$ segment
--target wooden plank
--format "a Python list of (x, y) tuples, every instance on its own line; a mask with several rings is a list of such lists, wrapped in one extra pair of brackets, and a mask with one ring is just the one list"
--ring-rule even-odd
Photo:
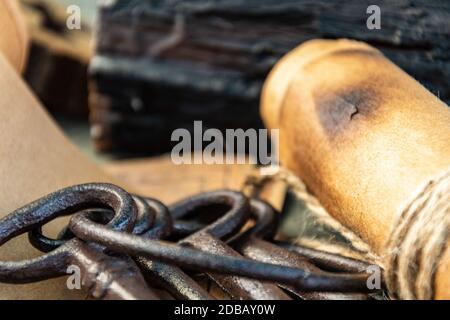
[(24, 75), (25, 79), (46, 107), (51, 111), (72, 116), (87, 117), (88, 109), (87, 71), (91, 53), (91, 27), (83, 22), (80, 30), (76, 29), (72, 30), (67, 29), (66, 24), (67, 15), (66, 8), (59, 1), (49, 0), (21, 0), (23, 10), (28, 26), (30, 37), (30, 49), (28, 63)]
[(96, 55), (91, 64), (92, 76), (91, 115), (95, 142), (100, 150), (122, 150), (159, 151), (170, 150), (170, 134), (174, 127), (189, 127), (194, 120), (204, 120), (206, 126), (218, 128), (260, 127), (258, 107), (260, 90), (266, 75), (280, 57), (304, 41), (315, 38), (351, 38), (367, 42), (382, 50), (389, 58), (421, 82), (445, 101), (450, 102), (450, 41), (450, 4), (438, 0), (378, 1), (381, 11), (381, 30), (370, 30), (366, 27), (367, 7), (373, 2), (354, 0), (344, 2), (320, 0), (182, 0), (141, 1), (123, 0), (100, 8), (96, 45)]
[(139, 194), (156, 198), (164, 202), (169, 204), (188, 196), (207, 191), (219, 189), (226, 189), (241, 190), (247, 176), (254, 172), (255, 168), (251, 165), (234, 165), (218, 164), (208, 165), (204, 164), (200, 165), (187, 165), (189, 164), (175, 165), (169, 156), (162, 156), (160, 157), (118, 161), (106, 164), (102, 167), (106, 172), (127, 184), (133, 186)]

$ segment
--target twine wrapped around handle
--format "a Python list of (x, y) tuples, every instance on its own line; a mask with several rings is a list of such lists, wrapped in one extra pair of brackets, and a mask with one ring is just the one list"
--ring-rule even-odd
[(450, 108), (387, 59), (377, 50), (363, 43), (346, 40), (315, 40), (303, 44), (286, 55), (274, 68), (264, 86), (262, 96), (262, 115), (267, 127), (280, 129), (280, 160), (283, 165), (301, 179), (330, 215), (369, 244), (372, 252), (382, 259), (391, 296), (403, 299), (450, 299), (450, 282), (449, 209), (448, 174), (450, 170)]
[(391, 235), (388, 245), (388, 255), (386, 255), (386, 278), (388, 287), (391, 292), (398, 292), (397, 296), (409, 299), (433, 299), (434, 293), (435, 272), (439, 267), (442, 258), (450, 239), (450, 171), (442, 177), (428, 184), (401, 214)]
[(411, 204), (404, 211), (390, 237), (388, 253), (383, 258), (377, 255), (370, 249), (369, 245), (356, 234), (330, 215), (317, 199), (307, 189), (304, 183), (294, 174), (285, 168), (281, 167), (274, 174), (265, 176), (249, 176), (246, 182), (247, 185), (256, 186), (263, 184), (268, 180), (282, 180), (296, 196), (303, 202), (320, 224), (326, 225), (340, 234), (350, 243), (352, 251), (342, 252), (342, 248), (333, 244), (327, 244), (324, 250), (324, 243), (310, 241), (307, 246), (326, 251), (342, 254), (381, 266), (385, 271), (385, 278), (390, 292), (394, 293), (392, 297), (403, 297), (409, 299), (433, 299), (434, 271), (438, 269), (439, 263), (450, 235), (450, 172), (440, 179), (430, 182)]

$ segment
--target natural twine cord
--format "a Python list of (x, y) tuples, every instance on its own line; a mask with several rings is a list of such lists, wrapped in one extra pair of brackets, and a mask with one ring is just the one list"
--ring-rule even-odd
[[(304, 183), (294, 174), (284, 167), (280, 167), (277, 171), (268, 175), (251, 176), (247, 179), (246, 184), (256, 186), (271, 180), (284, 181), (295, 195), (304, 202), (307, 207), (319, 222), (332, 228), (344, 236), (362, 259), (371, 263), (375, 263), (384, 268), (386, 282), (389, 291), (394, 298), (407, 299), (432, 299), (434, 295), (435, 272), (438, 268), (441, 257), (445, 251), (450, 235), (450, 172), (439, 179), (430, 182), (426, 187), (401, 214), (390, 236), (387, 253), (384, 257), (380, 257), (371, 251), (370, 246), (356, 234), (331, 216), (320, 203), (307, 189)], [(332, 251), (341, 250), (335, 245), (326, 245)]]
[(435, 274), (438, 269), (443, 254), (450, 239), (450, 171), (440, 178), (430, 182), (408, 206), (399, 217), (388, 243), (388, 255), (386, 255), (386, 282), (390, 292), (396, 294), (396, 298), (407, 299), (434, 299)]

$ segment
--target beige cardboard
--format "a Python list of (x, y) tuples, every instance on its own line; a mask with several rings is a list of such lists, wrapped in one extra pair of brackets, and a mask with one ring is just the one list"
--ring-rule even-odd
[[(24, 23), (21, 18), (15, 0), (0, 0), (0, 157), (0, 217), (52, 191), (73, 184), (96, 181), (121, 183), (108, 176), (84, 157), (66, 138), (57, 127), (24, 83), (17, 72), (24, 68), (27, 48), (27, 41)], [(84, 298), (84, 292), (66, 290), (65, 279), (60, 279), (28, 285), (12, 285), (0, 284), (0, 299), (43, 299), (66, 298)], [(1, 261), (18, 260), (39, 254), (28, 243), (25, 235), (0, 247), (0, 257)], [(61, 221), (46, 228), (46, 233), (55, 234), (63, 225)]]
[(18, 5), (18, 1), (12, 0), (0, 0), (0, 50), (15, 69), (19, 71), (22, 71), (25, 65), (28, 47), (28, 37), (25, 22), (21, 15)]

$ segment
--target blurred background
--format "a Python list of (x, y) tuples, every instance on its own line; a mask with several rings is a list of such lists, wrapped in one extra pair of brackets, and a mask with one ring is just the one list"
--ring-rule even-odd
[[(89, 157), (102, 164), (113, 173), (136, 183), (144, 183), (164, 189), (176, 185), (181, 189), (202, 190), (208, 187), (237, 186), (247, 169), (220, 169), (220, 175), (215, 171), (177, 169), (169, 165), (167, 158), (152, 158), (143, 163), (118, 166), (110, 161), (117, 159), (157, 156), (171, 151), (170, 135), (177, 127), (192, 130), (193, 120), (202, 120), (204, 128), (259, 128), (263, 126), (258, 111), (260, 90), (269, 71), (283, 55), (303, 42), (315, 38), (349, 38), (364, 41), (376, 47), (445, 102), (450, 103), (450, 2), (437, 0), (350, 1), (313, 0), (161, 0), (20, 0), (28, 22), (32, 43), (25, 78), (32, 89), (68, 135)], [(301, 202), (288, 201), (289, 209), (283, 223), (286, 234), (292, 236), (309, 232), (311, 223)], [(81, 28), (70, 30), (66, 24), (70, 14), (67, 10), (70, 5), (80, 6)], [(380, 29), (367, 28), (368, 6), (375, 4), (380, 8)], [(179, 175), (192, 175), (184, 181), (196, 180), (195, 187), (189, 182), (183, 186)], [(165, 174), (154, 176), (159, 170)], [(316, 227), (314, 234), (322, 233)]]
[[(450, 2), (432, 0), (376, 1), (380, 9), (381, 29), (369, 29), (367, 25), (369, 1), (290, 0), (147, 0), (21, 0), (28, 19), (32, 41), (30, 56), (25, 78), (50, 112), (55, 115), (69, 135), (92, 157), (98, 160), (110, 157), (130, 157), (163, 153), (171, 150), (170, 133), (177, 128), (192, 129), (193, 120), (202, 120), (206, 128), (262, 128), (258, 112), (259, 96), (262, 84), (269, 71), (281, 56), (306, 40), (317, 38), (350, 38), (367, 42), (379, 48), (392, 60), (446, 102), (450, 102)], [(81, 29), (68, 30), (66, 23), (70, 15), (67, 11), (69, 5), (79, 5), (81, 16)]]

